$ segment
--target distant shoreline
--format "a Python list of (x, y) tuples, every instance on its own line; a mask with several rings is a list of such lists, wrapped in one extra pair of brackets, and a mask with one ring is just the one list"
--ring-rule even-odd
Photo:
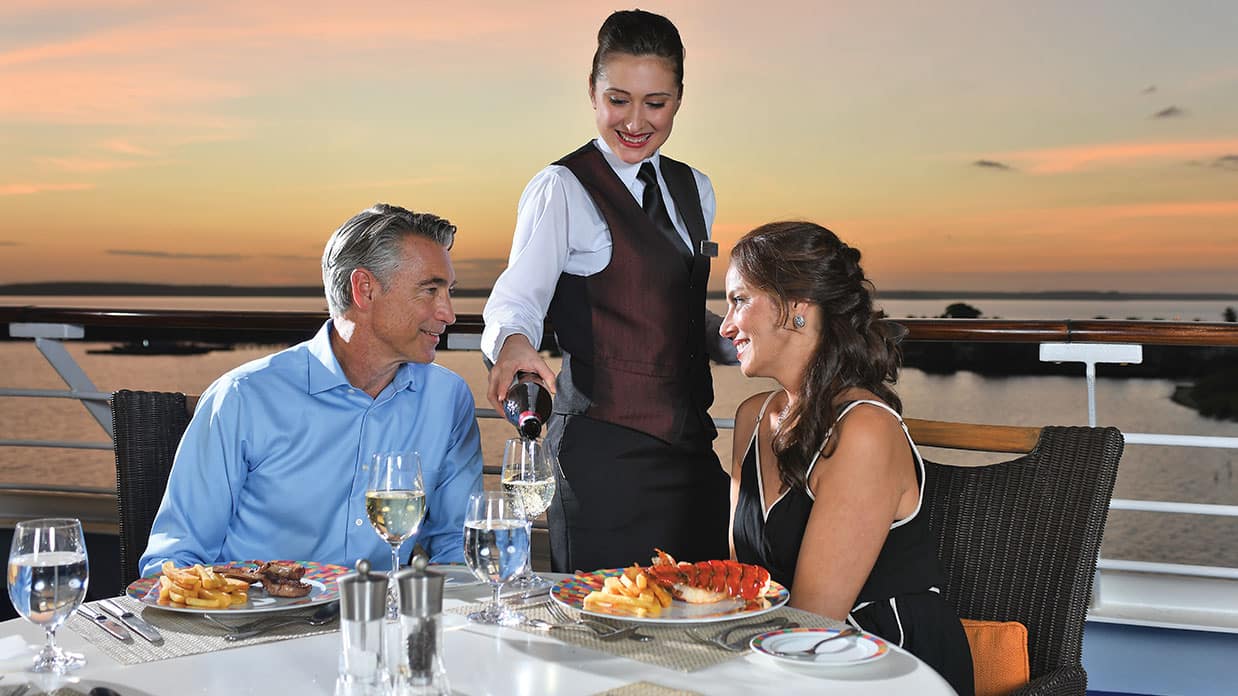
[[(193, 296), (231, 297), (321, 297), (324, 290), (319, 286), (268, 286), (190, 285), (95, 282), (47, 282), (0, 285), (0, 295), (19, 296), (159, 296), (170, 297)], [(1048, 291), (906, 290), (884, 290), (877, 293), (878, 299), (928, 300), (943, 299), (1059, 300), (1108, 301), (1182, 300), (1187, 301), (1238, 301), (1238, 293), (1129, 292), (1074, 290)], [(458, 288), (454, 294), (459, 297), (484, 297), (489, 296), (490, 288)], [(710, 299), (722, 299), (725, 293), (715, 290), (708, 293)]]

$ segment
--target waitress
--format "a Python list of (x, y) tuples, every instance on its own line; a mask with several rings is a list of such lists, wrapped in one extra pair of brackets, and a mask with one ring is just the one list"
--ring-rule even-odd
[[(521, 197), (508, 267), (497, 280), (484, 310), (483, 352), (493, 363), (487, 397), (498, 409), (516, 371), (531, 371), (557, 386), (554, 413), (548, 425), (547, 444), (560, 460), (556, 495), (548, 512), (553, 571), (566, 572), (648, 563), (655, 546), (685, 561), (727, 558), (728, 483), (711, 445), (717, 434), (708, 410), (714, 397), (706, 353), (705, 292), (715, 244), (708, 240), (716, 209), (712, 183), (702, 172), (659, 153), (669, 136), (682, 99), (684, 49), (676, 26), (660, 15), (634, 9), (610, 14), (600, 29), (588, 85), (599, 137), (535, 174)], [(558, 379), (537, 353), (545, 317), (550, 319), (564, 356)]]

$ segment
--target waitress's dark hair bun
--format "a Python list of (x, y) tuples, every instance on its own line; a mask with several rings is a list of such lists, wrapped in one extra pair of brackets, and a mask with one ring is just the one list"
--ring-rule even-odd
[(636, 56), (658, 56), (668, 61), (676, 77), (676, 83), (682, 93), (684, 65), (684, 49), (678, 30), (670, 20), (663, 16), (641, 10), (623, 10), (612, 13), (604, 22), (598, 33), (598, 45), (594, 56), (590, 78), (591, 90), (596, 84), (597, 79), (605, 70), (604, 65), (612, 53), (621, 53)]

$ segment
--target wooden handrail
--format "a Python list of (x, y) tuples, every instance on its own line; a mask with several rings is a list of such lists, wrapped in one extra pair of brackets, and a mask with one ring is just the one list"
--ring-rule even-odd
[[(1093, 320), (906, 319), (893, 319), (909, 330), (906, 340), (917, 341), (1027, 343), (1058, 342), (1096, 342), (1162, 345), (1238, 347), (1238, 323)], [(187, 331), (208, 331), (243, 335), (247, 332), (285, 333), (294, 337), (312, 335), (327, 317), (323, 312), (261, 311), (141, 310), (120, 310), (23, 306), (0, 306), (0, 323), (65, 323), (100, 329), (125, 330), (139, 328), (163, 332)], [(478, 335), (485, 326), (480, 314), (460, 314), (446, 333), (450, 335)], [(550, 336), (551, 328), (547, 326), (546, 335)]]
[(918, 445), (975, 451), (1025, 454), (1033, 450), (1038, 442), (1041, 432), (1041, 428), (1014, 426), (962, 423), (906, 418), (905, 422), (913, 439)]

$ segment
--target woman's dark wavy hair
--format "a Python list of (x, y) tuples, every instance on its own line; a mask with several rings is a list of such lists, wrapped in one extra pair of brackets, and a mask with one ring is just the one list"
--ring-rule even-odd
[(589, 80), (590, 90), (594, 89), (598, 77), (605, 72), (605, 64), (612, 53), (621, 53), (634, 56), (657, 56), (668, 61), (675, 76), (677, 85), (682, 96), (684, 69), (684, 47), (678, 30), (670, 20), (663, 16), (641, 10), (621, 10), (613, 13), (605, 20), (598, 33), (596, 49)]
[[(895, 337), (899, 328), (873, 314), (873, 288), (860, 266), (860, 251), (843, 243), (832, 231), (811, 222), (789, 221), (766, 224), (748, 233), (734, 247), (730, 260), (748, 286), (772, 294), (780, 308), (779, 324), (787, 325), (792, 301), (806, 301), (820, 308), (822, 327), (793, 408), (782, 419), (793, 426), (778, 433), (773, 442), (782, 484), (786, 487), (805, 486), (807, 468), (837, 419), (836, 396), (852, 386), (867, 389), (900, 413), (903, 405), (891, 385), (896, 382), (901, 357)], [(828, 457), (835, 450), (833, 441), (821, 456)]]

